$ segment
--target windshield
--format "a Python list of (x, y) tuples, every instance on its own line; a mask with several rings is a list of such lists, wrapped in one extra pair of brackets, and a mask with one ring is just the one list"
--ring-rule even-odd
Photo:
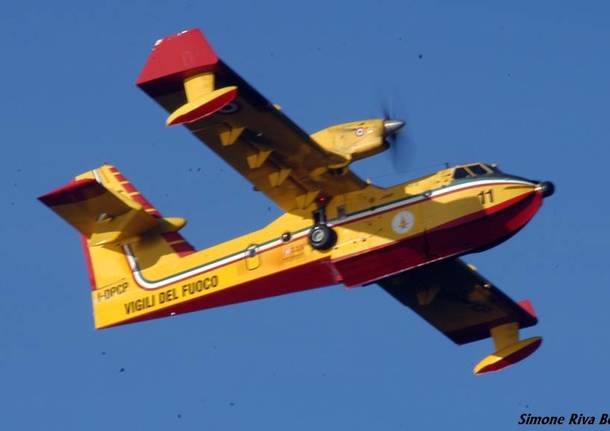
[(462, 168), (456, 168), (454, 171), (453, 178), (455, 179), (459, 179), (466, 178), (472, 176), (465, 168), (461, 167)]
[(474, 164), (476, 165), (472, 165), (468, 166), (468, 168), (475, 176), (484, 175), (490, 173), (482, 164)]
[(456, 168), (455, 168), (453, 176), (454, 179), (460, 179), (490, 174), (499, 171), (495, 165), (490, 165), (479, 163)]

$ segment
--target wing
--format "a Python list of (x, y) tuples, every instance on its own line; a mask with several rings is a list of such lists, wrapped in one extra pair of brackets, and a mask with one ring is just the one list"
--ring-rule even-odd
[[(218, 58), (199, 30), (190, 30), (158, 41), (136, 84), (173, 115), (168, 121), (172, 122), (181, 113), (190, 109), (197, 114), (181, 122), (197, 137), (253, 184), (255, 189), (264, 193), (285, 211), (308, 207), (318, 196), (331, 197), (364, 188), (367, 184), (345, 167), (334, 169), (329, 167), (345, 164), (345, 160), (339, 156), (326, 151), (284, 114)], [(213, 96), (206, 96), (205, 101), (195, 105), (188, 95), (200, 90), (192, 89), (197, 85), (208, 86)], [(201, 80), (198, 84), (191, 78), (201, 76)], [(210, 74), (212, 81), (205, 81)]]
[(514, 322), (521, 328), (535, 325), (538, 321), (528, 300), (516, 303), (470, 266), (456, 258), (438, 262), (383, 279), (377, 283), (400, 302), (410, 308), (457, 344), (464, 344), (490, 337), (490, 331), (498, 326)]

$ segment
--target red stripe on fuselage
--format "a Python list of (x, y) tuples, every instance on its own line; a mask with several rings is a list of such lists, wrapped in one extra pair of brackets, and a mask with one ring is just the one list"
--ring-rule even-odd
[[(212, 293), (159, 310), (104, 327), (115, 326), (169, 316), (175, 314), (181, 314), (216, 307), (275, 296), (327, 286), (336, 283), (333, 270), (328, 258), (324, 258), (292, 269), (282, 271)], [(195, 276), (181, 283), (176, 289), (188, 289), (188, 285), (197, 281), (199, 277)], [(220, 286), (222, 286), (222, 280), (219, 280)], [(177, 295), (183, 295), (181, 290)]]

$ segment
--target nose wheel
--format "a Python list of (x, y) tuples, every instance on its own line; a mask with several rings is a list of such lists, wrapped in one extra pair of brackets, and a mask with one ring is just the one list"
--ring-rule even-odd
[(310, 231), (308, 236), (310, 245), (315, 249), (320, 250), (327, 250), (331, 248), (336, 244), (337, 238), (336, 232), (326, 224), (326, 218), (325, 207), (322, 207), (314, 211), (314, 225)]

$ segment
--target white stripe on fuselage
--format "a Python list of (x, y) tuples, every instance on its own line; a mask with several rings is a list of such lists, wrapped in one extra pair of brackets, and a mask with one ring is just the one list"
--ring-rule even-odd
[[(368, 211), (363, 211), (328, 223), (330, 227), (341, 225), (372, 216), (378, 213), (413, 204), (421, 201), (475, 186), (491, 185), (496, 184), (534, 185), (532, 183), (520, 180), (480, 179), (482, 180), (468, 182), (430, 191), (428, 196), (425, 193), (374, 208)], [(145, 279), (141, 273), (137, 263), (137, 259), (128, 245), (124, 245), (123, 248), (125, 253), (135, 280), (139, 286), (145, 289), (157, 289), (173, 283), (181, 281), (197, 275), (243, 259), (249, 255), (247, 250), (237, 253), (207, 264), (168, 277), (157, 281), (150, 281)], [(256, 253), (260, 253), (266, 251), (279, 245), (283, 242), (281, 238), (256, 247)], [(298, 239), (307, 235), (309, 231), (305, 230), (294, 235), (292, 239)]]

